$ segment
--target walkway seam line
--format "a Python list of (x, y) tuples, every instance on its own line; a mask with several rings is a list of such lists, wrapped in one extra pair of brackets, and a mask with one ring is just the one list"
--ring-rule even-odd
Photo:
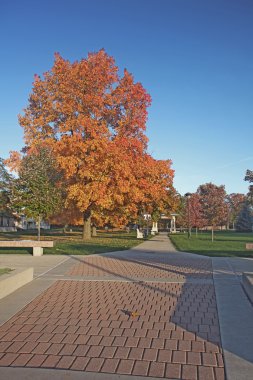
[(61, 262), (57, 264), (53, 267), (41, 274), (35, 277), (34, 279), (36, 279), (43, 276), (44, 275), (57, 267), (62, 264), (66, 262), (66, 261), (71, 259), (71, 257), (68, 257), (68, 258)]
[(72, 281), (91, 282), (114, 282), (133, 283), (154, 283), (161, 284), (165, 283), (172, 284), (213, 284), (213, 280), (205, 280), (197, 282), (191, 281), (168, 281), (144, 280), (124, 280), (118, 279), (120, 280), (114, 279), (85, 279), (67, 278), (57, 278), (57, 281)]
[(227, 260), (229, 259), (225, 259), (226, 262), (228, 266), (238, 282), (241, 283), (240, 277), (235, 271), (233, 267), (229, 261)]

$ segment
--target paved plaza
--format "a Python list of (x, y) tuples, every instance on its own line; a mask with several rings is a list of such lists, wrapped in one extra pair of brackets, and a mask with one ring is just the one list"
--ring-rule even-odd
[(88, 256), (45, 256), (39, 257), (1, 255), (0, 260), (1, 265), (10, 266), (10, 260), (18, 266), (34, 266), (35, 279), (14, 293), (0, 301), (0, 378), (7, 379), (80, 379), (130, 379), (157, 378), (194, 380), (253, 379), (253, 307), (243, 291), (240, 280), (242, 271), (253, 271), (253, 260), (241, 259), (211, 258), (175, 251), (166, 234), (160, 234), (131, 250)]

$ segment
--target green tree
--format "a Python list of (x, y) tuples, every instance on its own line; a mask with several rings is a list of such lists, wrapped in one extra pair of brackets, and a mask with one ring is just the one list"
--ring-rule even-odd
[(177, 218), (176, 219), (177, 226), (179, 226), (181, 230), (188, 227), (187, 212), (187, 205), (186, 198), (183, 196), (179, 194), (178, 197), (178, 204), (176, 210), (176, 211), (178, 214)]
[(245, 201), (244, 205), (241, 210), (236, 221), (235, 226), (236, 230), (242, 232), (252, 232), (252, 214), (249, 203)]
[(61, 173), (58, 169), (56, 162), (51, 153), (47, 148), (37, 147), (37, 149), (29, 152), (23, 157), (19, 167), (18, 173), (19, 177), (15, 181), (12, 191), (11, 200), (12, 206), (19, 212), (23, 212), (28, 217), (34, 218), (38, 224), (38, 240), (40, 240), (40, 225), (42, 219), (47, 219), (61, 208), (62, 204), (62, 190), (60, 186)]
[(246, 181), (253, 182), (253, 171), (248, 169), (246, 172), (245, 179), (244, 180)]
[(0, 209), (1, 211), (5, 211), (9, 210), (10, 202), (9, 198), (11, 185), (13, 181), (13, 177), (9, 174), (4, 164), (4, 160), (0, 157)]
[(235, 222), (246, 200), (246, 196), (244, 194), (236, 193), (232, 193), (227, 196), (228, 212), (228, 228), (229, 226), (230, 221), (231, 222), (233, 226), (233, 230), (235, 227)]
[(250, 185), (248, 189), (249, 189), (249, 192), (247, 194), (247, 199), (250, 204), (253, 205), (253, 185)]
[[(249, 182), (252, 183), (253, 181), (253, 171), (248, 169), (246, 172), (246, 174), (244, 180)], [(248, 200), (252, 206), (253, 204), (253, 185), (250, 185), (248, 189), (249, 189), (249, 193), (248, 191), (247, 195)]]

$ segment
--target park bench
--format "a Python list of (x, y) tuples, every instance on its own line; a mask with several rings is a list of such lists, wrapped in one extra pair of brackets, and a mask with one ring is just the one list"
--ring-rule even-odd
[(246, 243), (246, 249), (251, 250), (253, 249), (253, 243)]
[(143, 232), (142, 232), (137, 228), (136, 232), (137, 230), (137, 239), (143, 239)]
[(48, 247), (53, 247), (54, 243), (53, 241), (43, 241), (23, 240), (9, 240), (1, 241), (0, 239), (0, 247), (13, 247), (11, 248), (23, 247), (28, 248), (32, 247), (33, 249), (33, 256), (42, 256), (43, 254), (43, 248)]

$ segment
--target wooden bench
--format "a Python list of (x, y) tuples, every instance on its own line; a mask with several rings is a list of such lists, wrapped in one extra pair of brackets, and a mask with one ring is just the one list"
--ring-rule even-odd
[(253, 250), (253, 243), (246, 243), (246, 249), (251, 250)]
[(46, 247), (52, 247), (54, 246), (54, 242), (52, 241), (43, 241), (23, 240), (6, 240), (4, 241), (0, 240), (0, 247), (13, 247), (11, 248), (24, 247), (28, 248), (32, 247), (33, 249), (33, 256), (42, 256), (43, 254), (43, 248)]

